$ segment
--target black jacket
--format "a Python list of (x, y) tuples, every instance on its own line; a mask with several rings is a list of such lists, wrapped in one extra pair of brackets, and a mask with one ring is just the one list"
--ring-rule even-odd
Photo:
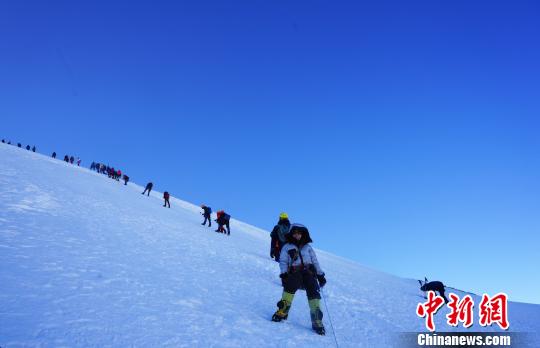
[(210, 217), (211, 213), (211, 209), (212, 208), (205, 206), (202, 208), (204, 212), (203, 215), (206, 217)]
[(444, 294), (444, 285), (442, 282), (438, 281), (431, 281), (433, 282), (429, 282), (423, 285), (421, 288), (422, 291), (436, 291), (440, 293), (443, 292)]

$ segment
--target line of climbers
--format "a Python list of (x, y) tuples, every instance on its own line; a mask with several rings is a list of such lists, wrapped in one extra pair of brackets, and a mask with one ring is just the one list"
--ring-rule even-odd
[[(164, 191), (163, 195), (164, 203), (163, 207), (167, 207), (170, 208), (170, 194), (166, 191)], [(143, 196), (146, 192), (148, 197), (153, 187), (153, 183), (151, 182), (149, 182), (145, 187), (144, 191), (142, 193)]]
[[(126, 186), (129, 181), (129, 177), (125, 173), (122, 177), (122, 172), (120, 169), (116, 170), (115, 168), (105, 164), (93, 161), (90, 166), (90, 170), (95, 171), (98, 173), (106, 175), (110, 178), (114, 179), (114, 180), (118, 181), (122, 178)], [(75, 160), (74, 156), (65, 155), (63, 160), (68, 163), (74, 164)], [(76, 162), (79, 167), (82, 161), (78, 156)], [(57, 154), (54, 151), (52, 154), (52, 158), (56, 159)]]
[(91, 170), (95, 170), (97, 172), (101, 174), (107, 175), (108, 177), (120, 182), (120, 178), (122, 178), (126, 186), (129, 181), (129, 177), (125, 173), (122, 177), (122, 172), (119, 168), (117, 171), (114, 167), (111, 167), (102, 163), (96, 162), (92, 162), (90, 168)]
[[(223, 210), (221, 210), (216, 213), (216, 218), (214, 221), (218, 224), (218, 228), (214, 232), (222, 233), (230, 236), (230, 218), (232, 217)], [(205, 226), (208, 220), (208, 226), (211, 227), (211, 215), (212, 211), (211, 207), (202, 204), (201, 207), (203, 210), (202, 214), (205, 220), (200, 224)]]
[[(74, 156), (70, 156), (66, 155), (64, 157), (64, 161), (68, 163), (74, 164), (75, 163), (75, 159)], [(27, 145), (25, 148), (29, 151), (36, 152), (36, 148), (35, 145), (31, 147), (29, 146), (31, 145)], [(55, 152), (52, 153), (52, 158), (56, 159), (57, 154)], [(76, 162), (79, 167), (81, 162), (81, 161), (78, 157)], [(22, 144), (21, 143), (17, 143), (17, 147), (22, 148)], [(7, 141), (7, 145), (11, 145), (11, 141)], [(5, 139), (2, 139), (2, 143), (6, 143)]]
[[(222, 233), (230, 236), (230, 218), (232, 217), (223, 210), (221, 210), (216, 213), (216, 218), (214, 221), (219, 225), (215, 232)], [(203, 210), (202, 214), (204, 218), (202, 225), (206, 225), (206, 222), (208, 222), (208, 226), (211, 227), (211, 217), (212, 209), (208, 206), (202, 204), (201, 207)], [(170, 195), (168, 191), (164, 191), (163, 195), (164, 203), (163, 207), (167, 207), (170, 208)], [(147, 194), (148, 197), (153, 188), (153, 182), (148, 182), (143, 192), (141, 193), (142, 195)]]
[[(33, 150), (31, 151), (36, 152), (36, 148), (35, 145), (31, 147), (29, 146), (31, 145), (27, 145), (26, 148), (26, 150)], [(22, 144), (21, 143), (17, 143), (17, 147), (22, 148)], [(11, 145), (11, 141), (8, 140), (7, 144), (10, 145)], [(2, 139), (2, 143), (6, 143), (5, 139)]]
[(273, 229), (271, 234), (270, 257), (279, 263), (281, 281), (283, 288), (281, 299), (277, 303), (278, 310), (272, 315), (272, 321), (279, 322), (287, 319), (295, 294), (298, 289), (302, 289), (306, 291), (309, 307), (312, 327), (315, 332), (320, 335), (325, 335), (325, 329), (322, 320), (323, 314), (320, 308), (320, 290), (326, 283), (325, 274), (321, 268), (317, 259), (314, 249), (309, 245), (312, 241), (308, 229), (304, 225), (295, 223), (291, 225), (287, 213), (281, 213), (278, 222)]
[[(90, 170), (95, 171), (101, 174), (107, 175), (108, 177), (118, 181), (122, 178), (126, 186), (130, 179), (125, 173), (122, 177), (122, 171), (101, 163), (93, 161), (90, 166)], [(217, 218), (214, 220), (218, 225), (216, 232), (222, 233), (230, 236), (230, 215), (223, 210), (217, 211)], [(204, 210), (203, 214), (205, 218), (203, 224), (204, 226), (207, 220), (210, 227), (211, 225), (211, 208), (204, 205), (200, 206)], [(65, 155), (63, 160), (68, 163), (74, 164), (75, 162), (79, 167), (82, 161), (78, 156), (76, 162), (74, 156)], [(167, 207), (170, 208), (170, 194), (166, 190), (163, 194), (164, 203), (163, 207)], [(149, 182), (142, 193), (144, 196), (145, 192), (149, 196), (154, 184)], [(36, 150), (35, 146), (31, 147), (27, 145), (26, 149), (35, 152)], [(56, 159), (57, 155), (55, 151), (52, 154), (52, 158)], [(17, 147), (21, 148), (22, 146), (19, 142)], [(1, 143), (6, 143), (4, 138)], [(6, 144), (11, 145), (11, 140)]]
[[(75, 159), (74, 156), (71, 156), (65, 155), (63, 161), (67, 162), (68, 163), (73, 164), (75, 163)], [(81, 160), (78, 156), (76, 162), (78, 167), (81, 163)], [(51, 157), (56, 158), (56, 154), (54, 151)]]

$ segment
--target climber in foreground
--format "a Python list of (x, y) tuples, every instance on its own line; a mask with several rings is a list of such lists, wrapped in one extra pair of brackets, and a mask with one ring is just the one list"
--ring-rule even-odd
[(325, 275), (320, 266), (317, 260), (315, 252), (309, 244), (312, 242), (307, 228), (300, 224), (292, 224), (289, 232), (287, 235), (287, 243), (283, 247), (279, 259), (283, 291), (281, 300), (277, 303), (278, 309), (273, 315), (272, 321), (278, 322), (287, 319), (288, 315), (295, 293), (299, 289), (305, 289), (308, 300), (313, 330), (320, 335), (325, 335), (325, 329), (322, 322), (323, 314), (320, 308), (320, 287), (323, 287), (326, 283)]

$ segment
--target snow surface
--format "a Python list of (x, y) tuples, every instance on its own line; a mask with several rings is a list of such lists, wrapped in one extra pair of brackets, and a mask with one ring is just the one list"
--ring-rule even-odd
[[(202, 225), (201, 208), (171, 196), (171, 209), (163, 208), (160, 192), (152, 191), (150, 197), (141, 195), (142, 187), (131, 183), (126, 186), (89, 170), (5, 144), (0, 145), (0, 347), (125, 347), (192, 346), (215, 347), (334, 347), (333, 329), (340, 347), (398, 346), (398, 333), (425, 331), (424, 321), (415, 314), (416, 305), (422, 301), (416, 280), (400, 278), (364, 267), (354, 262), (317, 250), (320, 262), (327, 275), (328, 283), (324, 290), (328, 310), (321, 301), (328, 336), (322, 337), (312, 333), (307, 302), (304, 291), (298, 291), (287, 322), (277, 323), (269, 321), (281, 294), (278, 265), (269, 258), (269, 232), (235, 220), (231, 221), (231, 237), (216, 233)], [(540, 305), (509, 303), (510, 331), (539, 333), (540, 325)], [(443, 331), (457, 330), (446, 325), (447, 307), (436, 314), (436, 329)], [(497, 326), (481, 328), (476, 317), (473, 331), (500, 331)], [(316, 226), (309, 226), (313, 232), (314, 246), (318, 248)], [(216, 202), (204, 202), (218, 209)], [(473, 296), (477, 305), (480, 298)]]

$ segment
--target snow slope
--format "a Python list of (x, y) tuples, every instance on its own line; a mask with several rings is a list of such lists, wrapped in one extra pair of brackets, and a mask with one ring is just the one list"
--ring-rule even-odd
[[(229, 347), (325, 347), (335, 345), (329, 318), (330, 314), (340, 347), (396, 346), (396, 333), (425, 331), (423, 320), (416, 316), (415, 307), (421, 299), (416, 280), (400, 278), (363, 267), (356, 263), (318, 250), (319, 260), (329, 279), (325, 290), (329, 311), (323, 306), (327, 337), (320, 337), (311, 331), (308, 307), (304, 291), (298, 291), (287, 323), (276, 323), (269, 321), (281, 293), (278, 265), (268, 256), (269, 232), (235, 220), (231, 222), (232, 235), (228, 237), (201, 225), (200, 207), (171, 197), (171, 209), (163, 208), (161, 194), (153, 191), (150, 197), (141, 196), (142, 187), (131, 183), (127, 186), (91, 171), (5, 144), (0, 144), (0, 325), (0, 347), (40, 346), (45, 347), (210, 346)], [(540, 332), (540, 305), (511, 303), (509, 307), (510, 331)], [(444, 318), (449, 309), (443, 308), (436, 316), (436, 327), (442, 331), (451, 329)], [(499, 331), (497, 327), (481, 328), (475, 319), (474, 331)], [(317, 228), (309, 226), (317, 248)], [(205, 202), (217, 208), (216, 202)]]

